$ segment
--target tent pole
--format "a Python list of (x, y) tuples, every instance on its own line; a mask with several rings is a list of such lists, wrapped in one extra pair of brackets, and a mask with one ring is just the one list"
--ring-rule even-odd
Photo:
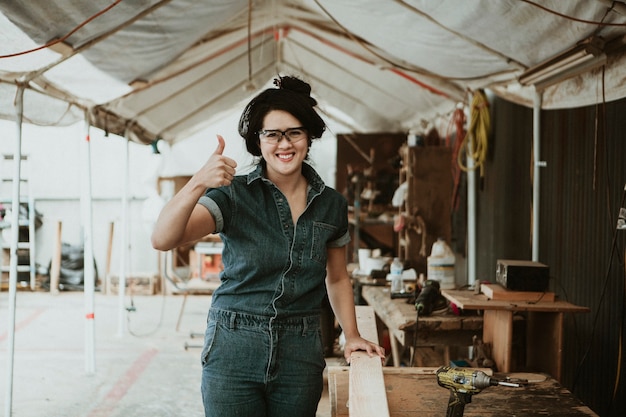
[(89, 374), (95, 373), (95, 320), (94, 297), (95, 275), (93, 260), (93, 238), (92, 233), (93, 229), (92, 206), (91, 170), (90, 125), (87, 114), (85, 114), (85, 139), (82, 143), (81, 150), (83, 162), (83, 167), (81, 199), (83, 230), (84, 258), (84, 300), (85, 322), (85, 371)]
[(122, 338), (126, 333), (125, 295), (126, 283), (128, 245), (128, 213), (129, 209), (128, 205), (129, 183), (129, 130), (127, 129), (125, 133), (124, 167), (122, 205), (122, 215), (120, 255), (120, 268), (118, 284), (118, 336)]
[(540, 147), (541, 139), (540, 135), (541, 119), (540, 117), (543, 91), (535, 91), (533, 110), (533, 199), (532, 207), (533, 207), (532, 230), (532, 261), (538, 262), (539, 254), (539, 223), (540, 215), (539, 211), (540, 207), (540, 168), (545, 166), (545, 162), (540, 160)]
[(21, 150), (22, 138), (23, 102), (23, 98), (25, 85), (20, 83), (17, 88), (15, 105), (16, 109), (16, 132), (14, 154), (12, 194), (11, 231), (9, 281), (9, 303), (8, 338), (8, 347), (7, 386), (5, 404), (5, 417), (12, 417), (13, 383), (15, 340), (16, 303), (17, 285), (17, 275), (18, 257), (17, 250), (19, 238), (20, 185), (21, 175), (21, 160), (22, 154)]
[[(468, 255), (467, 267), (468, 287), (475, 287), (476, 283), (476, 171), (475, 162), (473, 155), (474, 139), (472, 134), (468, 129), (467, 133), (468, 137), (466, 153), (467, 159), (467, 193), (468, 227), (467, 233), (468, 237), (467, 247)], [(472, 103), (472, 98), (470, 95), (469, 102)]]

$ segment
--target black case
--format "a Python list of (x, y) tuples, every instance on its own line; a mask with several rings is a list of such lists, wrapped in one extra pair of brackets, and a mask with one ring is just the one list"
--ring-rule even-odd
[(496, 275), (496, 281), (504, 287), (510, 290), (517, 291), (544, 292), (548, 290), (549, 282), (549, 268), (548, 266), (538, 262), (519, 260), (507, 260), (502, 259), (497, 260)]

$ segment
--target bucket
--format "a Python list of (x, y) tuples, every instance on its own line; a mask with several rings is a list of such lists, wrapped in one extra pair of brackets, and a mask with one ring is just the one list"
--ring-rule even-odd
[(431, 255), (427, 259), (427, 278), (439, 281), (441, 289), (456, 289), (455, 276), (455, 256), (453, 252), (449, 247), (444, 240), (440, 238), (432, 245)]
[(370, 259), (372, 253), (371, 249), (365, 249), (362, 248), (358, 249), (358, 256), (359, 268), (360, 272), (364, 274), (368, 274), (370, 272), (367, 270), (368, 266), (367, 260)]

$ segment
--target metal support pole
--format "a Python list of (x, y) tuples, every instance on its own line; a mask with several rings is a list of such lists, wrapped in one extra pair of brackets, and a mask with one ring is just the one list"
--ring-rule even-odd
[(540, 210), (540, 169), (546, 166), (545, 161), (540, 161), (541, 127), (541, 119), (540, 117), (543, 91), (535, 91), (533, 111), (533, 195), (532, 206), (533, 210), (532, 227), (532, 261), (538, 262), (539, 256), (539, 242)]
[(125, 297), (127, 266), (127, 255), (129, 250), (128, 246), (129, 236), (128, 220), (129, 214), (129, 204), (128, 200), (129, 188), (129, 148), (130, 142), (128, 129), (125, 135), (124, 168), (122, 206), (122, 215), (120, 255), (120, 268), (118, 284), (118, 336), (121, 337), (126, 334), (127, 327), (126, 320)]
[(81, 204), (83, 231), (84, 259), (84, 300), (85, 322), (85, 371), (89, 374), (95, 373), (95, 313), (94, 304), (95, 279), (92, 229), (93, 231), (92, 200), (91, 172), (90, 131), (90, 125), (86, 114), (85, 121), (85, 139), (81, 144), (81, 149), (84, 171), (82, 176), (81, 193)]
[(16, 301), (18, 271), (17, 273), (18, 261), (19, 222), (20, 200), (21, 158), (22, 154), (21, 150), (22, 136), (23, 104), (23, 100), (25, 85), (18, 85), (15, 103), (16, 109), (16, 131), (14, 157), (14, 164), (12, 195), (11, 230), (9, 278), (9, 302), (8, 327), (7, 331), (8, 335), (7, 342), (8, 347), (7, 384), (7, 388), (5, 402), (5, 417), (12, 417), (13, 384), (15, 341)]
[[(468, 189), (467, 193), (468, 217), (468, 240), (467, 244), (468, 256), (467, 266), (468, 286), (473, 288), (476, 284), (476, 171), (475, 162), (473, 155), (474, 139), (472, 133), (468, 128), (467, 133), (468, 137), (466, 153), (467, 157), (467, 185)], [(470, 109), (470, 116), (467, 120), (471, 120), (471, 106)], [(470, 95), (469, 102), (472, 103), (472, 98)]]
[[(360, 179), (357, 179), (355, 184), (354, 199), (354, 231), (353, 256), (352, 258), (353, 262), (360, 262), (363, 260), (359, 259), (358, 251), (360, 247), (360, 234), (361, 198), (360, 196), (361, 192), (361, 186)], [(348, 181), (352, 180), (349, 177)]]

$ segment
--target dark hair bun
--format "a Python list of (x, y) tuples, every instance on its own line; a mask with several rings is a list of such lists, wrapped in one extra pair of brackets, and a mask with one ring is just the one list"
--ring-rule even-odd
[(258, 131), (263, 128), (264, 117), (271, 111), (278, 110), (287, 112), (294, 116), (308, 132), (309, 140), (309, 146), (313, 139), (320, 138), (325, 130), (325, 123), (314, 108), (317, 104), (316, 100), (310, 96), (311, 88), (309, 84), (294, 76), (280, 76), (273, 81), (277, 88), (269, 88), (261, 92), (250, 101), (241, 115), (238, 128), (239, 133), (245, 140), (248, 151), (255, 156), (261, 156), (261, 150), (259, 144)]
[(310, 96), (311, 90), (311, 86), (307, 83), (295, 77), (288, 76), (284, 76), (273, 80), (275, 85), (281, 89), (288, 90), (302, 95), (307, 97), (311, 106), (317, 106), (317, 101)]

